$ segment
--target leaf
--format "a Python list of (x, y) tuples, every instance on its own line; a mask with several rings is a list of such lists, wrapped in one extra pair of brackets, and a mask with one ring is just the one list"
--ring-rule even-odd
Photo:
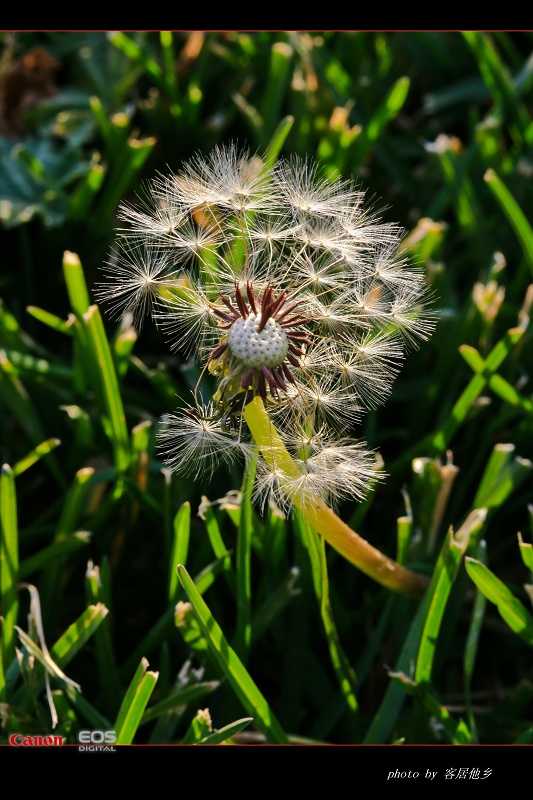
[(258, 726), (263, 732), (270, 743), (287, 744), (288, 738), (263, 696), (235, 652), (229, 645), (208, 607), (184, 567), (180, 565), (178, 568), (180, 580), (191, 604), (210, 651), (220, 670), (224, 674), (235, 693), (244, 706), (254, 718)]
[(486, 596), (488, 600), (496, 605), (500, 614), (509, 627), (528, 644), (533, 647), (533, 617), (512, 593), (509, 588), (490, 571), (485, 565), (473, 558), (467, 557), (464, 562), (468, 573), (481, 592)]

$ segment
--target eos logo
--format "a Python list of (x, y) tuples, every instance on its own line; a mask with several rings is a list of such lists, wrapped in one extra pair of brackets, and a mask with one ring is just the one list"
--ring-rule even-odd
[(102, 731), (104, 730), (81, 730), (78, 734), (78, 741), (80, 744), (77, 751), (84, 752), (90, 752), (103, 751), (116, 752), (116, 748), (111, 746), (116, 743), (116, 732), (113, 730)]

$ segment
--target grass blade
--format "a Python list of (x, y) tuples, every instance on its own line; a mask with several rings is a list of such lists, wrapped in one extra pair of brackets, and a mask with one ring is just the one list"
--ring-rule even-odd
[(99, 309), (96, 305), (92, 305), (84, 315), (88, 341), (94, 361), (99, 367), (98, 373), (100, 377), (105, 407), (104, 410), (108, 417), (110, 428), (110, 438), (113, 446), (117, 471), (122, 472), (128, 468), (130, 461), (130, 453), (129, 440), (124, 411), (114, 364)]
[(269, 706), (266, 700), (255, 684), (234, 650), (230, 647), (221, 630), (210, 611), (184, 567), (181, 564), (178, 568), (180, 580), (195, 614), (210, 651), (220, 670), (245, 708), (250, 713), (269, 742), (281, 744), (287, 744), (289, 740)]
[(63, 271), (72, 310), (80, 320), (90, 307), (90, 299), (83, 271), (80, 260), (77, 254), (66, 250), (63, 257)]
[(521, 208), (503, 182), (492, 168), (485, 172), (484, 178), (496, 198), (514, 230), (521, 244), (531, 272), (533, 273), (533, 230)]
[(132, 680), (120, 707), (117, 718), (113, 727), (116, 732), (117, 744), (131, 744), (132, 742), (158, 678), (158, 672), (148, 671), (148, 660), (143, 658)]
[(310, 558), (315, 593), (320, 605), (320, 611), (330, 654), (331, 661), (344, 698), (351, 712), (355, 713), (358, 709), (357, 693), (357, 677), (342, 647), (332, 612), (329, 594), (329, 587), (325, 549), (325, 541), (305, 520), (298, 512), (296, 518), (299, 531)]
[[(108, 709), (113, 710), (117, 707), (118, 699), (120, 692), (120, 682), (111, 634), (110, 619), (108, 616), (95, 632), (94, 641), (97, 669), (103, 695)], [(85, 577), (86, 597), (88, 603), (104, 602), (109, 608), (109, 586), (104, 586), (104, 582), (108, 583), (109, 577), (105, 562), (102, 570), (89, 560)]]
[(199, 701), (213, 693), (220, 685), (220, 681), (203, 681), (186, 686), (173, 691), (163, 700), (155, 704), (145, 711), (140, 724), (142, 725), (152, 721), (166, 714), (173, 712), (179, 707), (186, 706)]
[(253, 529), (252, 516), (252, 493), (257, 465), (257, 454), (246, 466), (242, 487), (240, 516), (236, 550), (236, 589), (237, 621), (235, 639), (235, 649), (242, 661), (246, 663), (251, 642), (252, 631), (251, 624), (251, 558)]
[(212, 745), (221, 744), (240, 732), (252, 722), (254, 718), (249, 717), (243, 718), (221, 728), (200, 740), (197, 744), (201, 745), (206, 744)]
[(168, 595), (170, 604), (176, 602), (176, 595), (178, 590), (179, 584), (177, 569), (177, 564), (186, 564), (189, 545), (191, 511), (190, 504), (187, 500), (180, 508), (176, 514), (174, 519), (172, 547), (169, 562), (169, 582)]
[(416, 683), (430, 683), (431, 674), (436, 647), (439, 637), (439, 632), (447, 601), (462, 558), (472, 537), (476, 536), (480, 530), (486, 518), (486, 509), (477, 509), (471, 513), (456, 533), (450, 532), (444, 543), (435, 568), (425, 601), (420, 643), (414, 679)]
[(15, 626), (17, 621), (19, 604), (18, 599), (19, 561), (17, 506), (15, 483), (13, 472), (8, 464), (3, 464), (0, 480), (0, 521), (1, 525), (0, 556), (1, 601), (2, 625), (2, 658), (4, 674), (6, 673), (9, 665), (15, 656), (15, 645), (16, 641)]
[[(485, 610), (487, 601), (484, 595), (478, 590), (475, 597), (472, 609), (472, 614), (465, 647), (464, 659), (465, 700), (469, 727), (474, 742), (478, 741), (477, 729), (472, 704), (471, 686), (477, 652), (483, 623), (485, 615)], [(476, 549), (476, 553), (481, 561), (485, 564), (486, 556), (486, 544), (482, 539), (479, 543)]]
[(23, 458), (16, 462), (13, 468), (13, 476), (17, 477), (43, 457), (45, 456), (61, 444), (60, 440), (56, 438), (51, 438), (36, 447)]
[(19, 572), (19, 579), (27, 579), (30, 575), (51, 565), (57, 562), (62, 562), (66, 557), (89, 544), (91, 540), (91, 533), (84, 531), (77, 531), (67, 538), (43, 548), (34, 554), (26, 558), (20, 563)]
[(490, 571), (486, 565), (471, 557), (467, 557), (465, 561), (466, 568), (469, 575), (478, 588), (490, 601), (496, 605), (500, 614), (509, 627), (529, 645), (533, 647), (533, 617), (512, 593), (509, 588)]

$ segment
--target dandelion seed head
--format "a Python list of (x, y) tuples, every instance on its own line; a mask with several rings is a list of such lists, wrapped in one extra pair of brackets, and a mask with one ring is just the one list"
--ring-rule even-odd
[[(422, 270), (410, 264), (399, 248), (403, 232), (397, 224), (383, 221), (376, 210), (366, 205), (364, 192), (349, 179), (330, 180), (311, 159), (283, 158), (270, 168), (261, 157), (232, 144), (192, 157), (177, 174), (159, 175), (144, 187), (146, 196), (136, 205), (122, 204), (119, 214), (124, 226), (119, 231), (118, 248), (104, 268), (104, 279), (96, 290), (98, 298), (110, 304), (112, 314), (133, 313), (137, 325), (148, 312), (167, 337), (172, 349), (197, 362), (200, 376), (189, 407), (167, 418), (159, 434), (160, 449), (168, 467), (182, 474), (211, 475), (217, 464), (250, 459), (255, 447), (246, 423), (246, 406), (258, 396), (296, 465), (290, 475), (272, 454), (259, 456), (255, 494), (262, 506), (272, 501), (285, 510), (295, 504), (311, 506), (317, 498), (332, 502), (361, 498), (378, 477), (375, 454), (354, 438), (363, 414), (386, 400), (407, 352), (430, 336), (436, 324)], [(201, 398), (210, 385), (208, 403)]]

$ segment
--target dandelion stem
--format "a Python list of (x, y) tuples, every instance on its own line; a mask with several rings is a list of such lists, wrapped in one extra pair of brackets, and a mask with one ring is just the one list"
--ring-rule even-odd
[[(427, 578), (409, 570), (387, 557), (355, 532), (334, 513), (321, 499), (317, 499), (313, 504), (303, 503), (295, 496), (294, 503), (309, 524), (313, 526), (329, 544), (351, 563), (375, 581), (392, 590), (418, 599), (423, 595), (429, 584)], [(290, 478), (298, 477), (300, 473), (298, 468), (271, 422), (260, 397), (256, 396), (244, 409), (244, 416), (254, 439), (261, 451), (263, 457), (270, 466), (282, 471)]]

